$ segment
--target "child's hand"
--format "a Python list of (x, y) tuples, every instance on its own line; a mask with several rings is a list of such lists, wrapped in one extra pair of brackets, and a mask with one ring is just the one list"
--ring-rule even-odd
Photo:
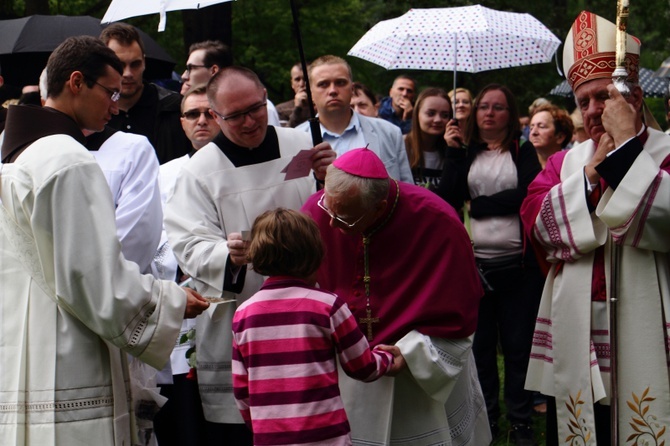
[(379, 344), (374, 348), (381, 350), (391, 353), (393, 356), (393, 363), (390, 369), (386, 375), (389, 376), (394, 376), (398, 374), (402, 370), (406, 367), (406, 363), (404, 358), (401, 353), (400, 349), (396, 346), (385, 345), (383, 344)]

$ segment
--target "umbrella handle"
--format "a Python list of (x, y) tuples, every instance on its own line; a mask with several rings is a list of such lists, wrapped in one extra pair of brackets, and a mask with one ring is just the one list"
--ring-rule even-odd
[(318, 117), (314, 117), (309, 119), (310, 133), (311, 131), (312, 141), (315, 146), (323, 141), (320, 127), (320, 123)]
[(298, 18), (298, 12), (294, 0), (291, 0), (290, 2), (298, 46), (305, 85), (305, 90), (307, 97), (307, 102), (309, 109), (310, 117), (309, 121), (310, 125), (310, 129), (314, 146), (322, 142), (322, 138), (319, 121), (315, 114), (311, 92), (306, 61), (303, 48)]

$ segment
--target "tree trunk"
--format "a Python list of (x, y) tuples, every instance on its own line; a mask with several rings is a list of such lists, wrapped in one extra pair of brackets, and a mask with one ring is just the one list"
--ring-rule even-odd
[(187, 53), (184, 57), (184, 62), (188, 54), (188, 48), (194, 43), (206, 40), (219, 40), (230, 47), (232, 53), (232, 2), (226, 2), (207, 7), (200, 10), (182, 10), (184, 40), (185, 48)]

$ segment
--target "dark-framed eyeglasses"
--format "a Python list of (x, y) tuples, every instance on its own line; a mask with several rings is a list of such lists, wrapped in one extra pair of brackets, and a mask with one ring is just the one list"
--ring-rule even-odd
[(211, 109), (221, 120), (226, 122), (229, 124), (234, 126), (242, 124), (244, 120), (247, 115), (255, 120), (259, 118), (264, 115), (262, 114), (267, 112), (267, 100), (265, 96), (263, 101), (251, 107), (245, 111), (234, 113), (227, 116), (223, 116), (222, 114), (215, 110)]
[(369, 211), (367, 211), (356, 220), (354, 222), (350, 223), (344, 220), (340, 217), (333, 213), (327, 208), (323, 202), (325, 197), (325, 192), (320, 198), (317, 203), (317, 204), (323, 211), (327, 213), (330, 218), (351, 229), (358, 223), (367, 215)]
[(186, 67), (186, 71), (189, 73), (193, 70), (197, 68), (210, 68), (205, 65), (191, 64), (187, 64)]
[(103, 85), (96, 81), (92, 81), (95, 82), (93, 83), (99, 86), (109, 93), (110, 97), (110, 98), (113, 102), (117, 102), (120, 98), (121, 92), (115, 89), (111, 89)]
[(187, 120), (192, 121), (199, 120), (200, 116), (204, 115), (207, 120), (211, 120), (215, 118), (209, 113), (209, 110), (202, 110), (192, 109), (194, 110), (189, 110), (183, 113), (181, 116)]

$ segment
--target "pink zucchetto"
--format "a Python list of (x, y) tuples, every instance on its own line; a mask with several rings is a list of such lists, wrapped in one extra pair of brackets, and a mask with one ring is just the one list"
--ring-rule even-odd
[[(615, 68), (616, 28), (615, 24), (597, 15), (587, 11), (582, 11), (575, 20), (566, 38), (563, 53), (563, 66), (566, 71), (566, 77), (573, 91), (582, 84), (588, 81), (596, 79), (610, 79)], [(637, 84), (639, 77), (639, 59), (641, 43), (637, 38), (628, 34), (626, 44), (625, 67), (629, 75), (627, 81)]]
[(333, 163), (335, 167), (349, 174), (365, 178), (378, 179), (386, 179), (389, 177), (386, 169), (380, 158), (372, 151), (366, 148), (357, 148), (349, 151), (336, 159)]

